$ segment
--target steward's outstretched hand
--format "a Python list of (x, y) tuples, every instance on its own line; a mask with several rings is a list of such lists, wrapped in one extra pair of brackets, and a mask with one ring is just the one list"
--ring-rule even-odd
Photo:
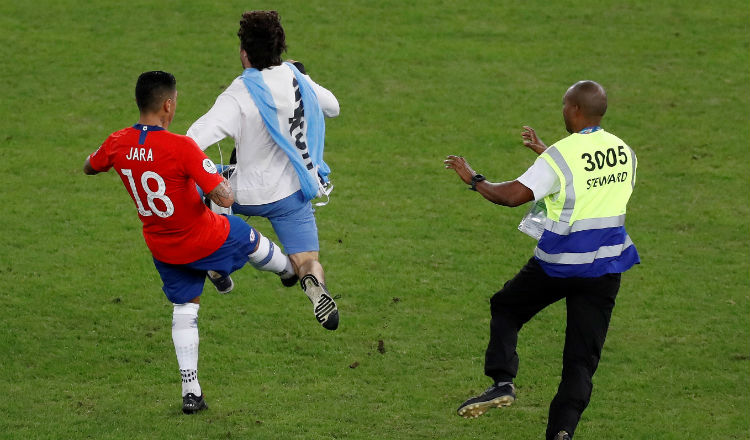
[(522, 132), (523, 144), (538, 154), (542, 153), (548, 148), (536, 134), (534, 129), (528, 126), (523, 126), (524, 131)]
[(451, 169), (455, 170), (458, 175), (467, 185), (471, 184), (472, 178), (476, 173), (470, 166), (466, 160), (461, 156), (449, 155), (444, 162), (446, 169)]

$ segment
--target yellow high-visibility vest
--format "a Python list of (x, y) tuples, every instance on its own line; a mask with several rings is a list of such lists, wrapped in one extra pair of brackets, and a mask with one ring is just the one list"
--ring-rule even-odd
[(632, 149), (620, 139), (597, 126), (580, 133), (575, 133), (559, 141), (540, 155), (553, 169), (560, 181), (560, 192), (544, 198), (547, 211), (547, 218), (544, 231), (535, 250), (535, 256), (548, 275), (560, 277), (595, 277), (610, 273), (621, 273), (640, 261), (637, 251), (624, 227), (627, 204), (635, 185), (637, 158)]

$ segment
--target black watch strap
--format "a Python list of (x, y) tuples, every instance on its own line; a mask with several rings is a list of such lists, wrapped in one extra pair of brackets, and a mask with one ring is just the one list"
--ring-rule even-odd
[(470, 188), (469, 189), (473, 191), (476, 191), (476, 184), (482, 181), (484, 181), (487, 179), (481, 174), (476, 174), (472, 176)]

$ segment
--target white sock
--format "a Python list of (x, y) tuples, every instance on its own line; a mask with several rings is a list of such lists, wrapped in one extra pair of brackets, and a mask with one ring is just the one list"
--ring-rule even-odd
[(257, 250), (249, 255), (250, 264), (258, 270), (274, 272), (283, 279), (286, 279), (294, 276), (294, 270), (291, 261), (288, 256), (283, 253), (278, 246), (266, 237), (255, 231), (259, 236), (259, 241)]
[(191, 303), (174, 304), (172, 328), (172, 336), (179, 367), (182, 378), (182, 396), (192, 393), (198, 396), (202, 396), (202, 391), (198, 381), (197, 372), (198, 359), (199, 337), (197, 323), (199, 304)]

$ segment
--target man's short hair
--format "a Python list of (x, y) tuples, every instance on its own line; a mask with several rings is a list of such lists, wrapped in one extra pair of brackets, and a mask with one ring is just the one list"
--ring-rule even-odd
[(270, 66), (281, 65), (281, 55), (286, 49), (285, 34), (280, 22), (280, 18), (277, 11), (251, 11), (243, 13), (238, 34), (242, 49), (246, 52), (253, 68), (262, 70)]
[(571, 88), (571, 98), (573, 102), (580, 106), (585, 116), (590, 117), (603, 117), (607, 109), (607, 94), (603, 87), (595, 81), (586, 80), (576, 82)]
[(142, 113), (147, 112), (154, 112), (158, 111), (164, 101), (172, 96), (176, 90), (176, 79), (171, 73), (160, 71), (149, 71), (141, 74), (138, 78), (135, 90), (136, 102), (139, 109)]

